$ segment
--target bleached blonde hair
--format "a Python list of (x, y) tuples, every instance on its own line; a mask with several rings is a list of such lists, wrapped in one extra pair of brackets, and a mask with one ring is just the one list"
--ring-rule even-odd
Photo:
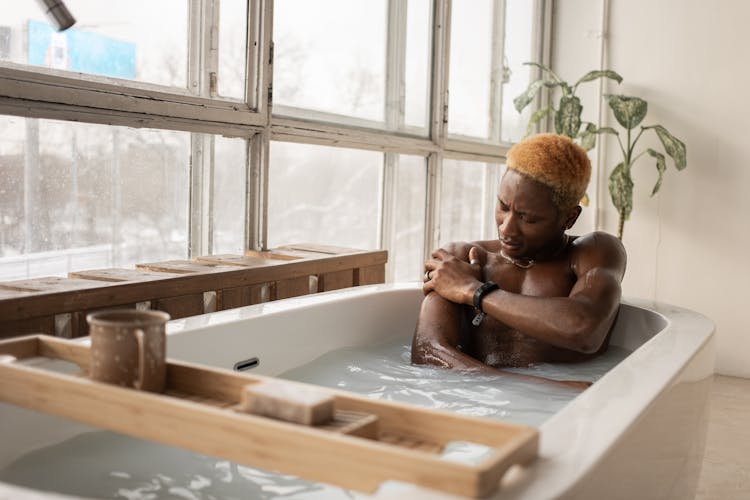
[(546, 133), (532, 136), (516, 144), (508, 151), (506, 164), (507, 168), (526, 176), (550, 188), (552, 192), (553, 201), (559, 209), (566, 210), (575, 206), (583, 199), (590, 179), (591, 171), (591, 164), (585, 150), (566, 136)]

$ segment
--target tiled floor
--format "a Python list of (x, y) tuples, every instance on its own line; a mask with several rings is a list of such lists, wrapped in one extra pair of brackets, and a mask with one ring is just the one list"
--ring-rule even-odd
[(711, 393), (711, 404), (710, 417), (705, 454), (696, 500), (750, 500), (750, 380), (746, 379), (722, 376), (715, 376)]

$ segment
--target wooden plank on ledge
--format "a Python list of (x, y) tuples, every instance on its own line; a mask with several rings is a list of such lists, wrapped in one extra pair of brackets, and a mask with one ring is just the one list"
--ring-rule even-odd
[(137, 264), (136, 268), (150, 271), (163, 272), (168, 272), (180, 274), (205, 273), (213, 273), (238, 269), (236, 266), (232, 266), (186, 260), (173, 260), (169, 261)]
[(110, 285), (100, 281), (84, 279), (59, 277), (54, 276), (50, 277), (44, 277), (4, 282), (0, 282), (0, 287), (6, 290), (12, 290), (36, 292), (53, 292), (68, 291), (89, 288), (96, 288)]
[[(98, 288), (83, 288), (75, 290), (74, 300), (70, 292), (42, 292), (39, 296), (14, 298), (0, 301), (0, 318), (7, 320), (37, 317), (153, 300), (162, 297), (173, 297), (214, 290), (271, 283), (276, 281), (370, 266), (384, 265), (387, 259), (387, 252), (382, 250), (357, 254), (331, 255), (315, 259), (302, 259), (286, 261), (282, 265), (248, 268), (237, 266), (225, 266), (223, 272), (186, 273), (184, 267), (181, 276), (141, 282), (99, 282)], [(208, 267), (216, 272), (216, 267)]]
[(204, 297), (202, 293), (163, 298), (152, 301), (153, 309), (160, 310), (168, 313), (171, 319), (176, 319), (203, 314), (204, 312)]
[(171, 277), (177, 277), (183, 273), (157, 272), (140, 269), (110, 268), (112, 269), (104, 269), (88, 270), (71, 272), (67, 275), (71, 278), (78, 278), (90, 280), (95, 280), (117, 282), (158, 280)]
[(201, 263), (208, 263), (229, 266), (256, 267), (274, 265), (279, 265), (282, 263), (277, 259), (254, 256), (244, 255), (223, 254), (223, 255), (202, 256), (197, 258), (196, 260)]
[(43, 333), (49, 335), (55, 335), (55, 323), (54, 316), (48, 316), (36, 317), (4, 321), (0, 321), (0, 338), (14, 337), (20, 335)]
[(238, 287), (222, 289), (217, 291), (217, 310), (221, 310), (234, 308), (261, 303), (263, 298), (263, 288), (270, 285), (254, 285), (246, 287)]
[(305, 276), (303, 277), (276, 281), (273, 286), (274, 291), (272, 293), (273, 300), (277, 300), (306, 295), (310, 293), (310, 276)]
[(337, 246), (316, 244), (303, 243), (299, 244), (284, 245), (277, 247), (277, 249), (286, 250), (294, 250), (306, 252), (334, 255), (344, 254), (361, 253), (367, 251), (367, 250), (349, 248)]
[(355, 284), (361, 286), (363, 285), (385, 283), (385, 264), (380, 265), (370, 266), (360, 268), (355, 271)]
[(11, 288), (4, 288), (0, 284), (0, 300), (27, 297), (37, 293), (36, 291), (22, 290), (15, 289)]
[(328, 291), (351, 287), (354, 283), (354, 270), (346, 270), (330, 273), (323, 273), (318, 276), (318, 291)]

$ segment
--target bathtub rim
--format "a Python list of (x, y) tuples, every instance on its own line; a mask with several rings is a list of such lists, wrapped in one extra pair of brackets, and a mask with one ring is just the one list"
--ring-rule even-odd
[[(539, 459), (519, 474), (512, 475), (512, 481), (503, 487), (493, 498), (549, 498), (562, 496), (569, 491), (593, 468), (604, 459), (605, 455), (638, 420), (639, 416), (678, 378), (684, 369), (714, 338), (715, 326), (711, 320), (699, 313), (679, 307), (653, 301), (628, 297), (621, 300), (622, 304), (652, 311), (664, 318), (666, 325), (651, 338), (588, 389), (574, 399), (539, 427), (540, 435)], [(281, 314), (292, 310), (391, 291), (421, 289), (421, 283), (404, 283), (371, 285), (321, 293), (170, 321), (166, 327), (169, 335), (226, 322), (243, 321), (254, 317)], [(616, 374), (624, 369), (636, 370), (627, 390), (631, 403), (627, 412), (621, 412), (608, 404), (612, 391), (622, 390)], [(0, 493), (13, 493), (14, 498), (74, 498), (58, 493), (29, 489), (0, 482)], [(648, 359), (658, 353), (668, 346), (673, 357), (658, 367), (656, 374), (637, 371)], [(576, 442), (577, 446), (569, 446), (571, 435), (581, 426), (596, 435), (586, 443)], [(389, 481), (384, 483), (379, 491), (386, 492), (393, 486), (417, 493), (422, 489), (410, 484)], [(88, 343), (89, 339), (83, 338), (79, 342)]]

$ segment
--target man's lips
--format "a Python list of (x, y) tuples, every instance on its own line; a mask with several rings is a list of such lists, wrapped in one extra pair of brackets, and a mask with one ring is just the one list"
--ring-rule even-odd
[(501, 237), (500, 242), (502, 247), (507, 251), (512, 251), (519, 250), (522, 246), (521, 242), (516, 241), (512, 240), (502, 239)]

